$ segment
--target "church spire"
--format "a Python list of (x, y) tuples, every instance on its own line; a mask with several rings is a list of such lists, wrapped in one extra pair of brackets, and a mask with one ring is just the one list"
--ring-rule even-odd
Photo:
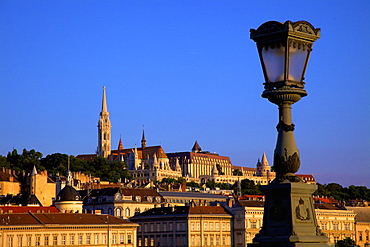
[(108, 112), (107, 107), (106, 92), (106, 88), (104, 85), (103, 90), (102, 104), (102, 108), (101, 112)]
[(123, 146), (121, 136), (120, 138), (118, 148), (117, 150), (123, 150)]
[(142, 134), (141, 147), (144, 148), (146, 147), (146, 142), (144, 130), (144, 125), (143, 127)]
[(67, 171), (66, 176), (67, 174), (66, 185), (67, 186), (72, 186), (72, 181), (73, 177), (72, 179), (72, 174), (70, 170), (70, 156), (68, 156), (68, 160)]
[(106, 87), (104, 85), (103, 89), (102, 106), (102, 108), (98, 124), (98, 142), (97, 155), (106, 158), (110, 155), (111, 151), (111, 125), (109, 117), (109, 113), (107, 107), (106, 91)]

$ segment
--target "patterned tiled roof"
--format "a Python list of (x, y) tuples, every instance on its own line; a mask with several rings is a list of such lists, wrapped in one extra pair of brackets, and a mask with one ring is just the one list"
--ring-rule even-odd
[(20, 206), (16, 205), (18, 206), (0, 206), (0, 213), (23, 213), (30, 212), (35, 213), (42, 212), (55, 213), (59, 213), (59, 210), (54, 206)]
[[(160, 146), (149, 146), (144, 148), (136, 148), (138, 154), (138, 158), (141, 159), (153, 158), (154, 154), (156, 154), (157, 158), (167, 158), (167, 156), (162, 147)], [(129, 149), (116, 150), (112, 150), (112, 155), (115, 156), (121, 154), (125, 155), (134, 152), (134, 148), (127, 148)]]
[(238, 201), (241, 206), (244, 207), (264, 207), (264, 201), (256, 201), (244, 200), (240, 200)]
[(232, 169), (236, 170), (237, 169), (241, 170), (240, 171), (244, 170), (245, 171), (255, 171), (258, 169), (254, 168), (247, 167), (241, 166), (232, 166)]
[(77, 155), (76, 158), (89, 161), (94, 161), (94, 160), (97, 156), (97, 154), (85, 154), (81, 155)]
[(353, 210), (355, 212), (356, 216), (356, 222), (363, 222), (370, 223), (370, 207), (347, 207), (348, 210)]

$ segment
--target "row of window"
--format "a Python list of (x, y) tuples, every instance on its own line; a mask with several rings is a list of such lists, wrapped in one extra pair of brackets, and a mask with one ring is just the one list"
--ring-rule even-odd
[[(178, 235), (174, 237), (172, 236), (162, 235), (164, 236), (157, 236), (159, 237), (151, 236), (138, 237), (138, 247), (147, 246), (175, 246), (173, 245), (180, 246), (189, 246), (186, 235)], [(199, 235), (191, 235), (190, 239), (191, 243), (191, 246), (231, 246), (231, 239), (230, 235), (211, 235), (205, 234), (201, 236)]]
[[(222, 231), (230, 231), (230, 224), (229, 222), (225, 222), (221, 224), (222, 223), (216, 222), (203, 222), (203, 230), (206, 231), (219, 231), (220, 229), (220, 224), (221, 226)], [(196, 222), (198, 223), (191, 223), (191, 230), (193, 231), (197, 230), (198, 231), (202, 230), (200, 229), (201, 225), (200, 222)]]
[(191, 245), (194, 246), (220, 246), (220, 244), (223, 246), (227, 246), (231, 244), (230, 237), (230, 235), (221, 236), (217, 235), (215, 235), (217, 236), (204, 234), (202, 237), (203, 237), (203, 244), (201, 241), (201, 236), (197, 235), (198, 236), (191, 236)]
[(186, 229), (186, 222), (175, 222), (177, 223), (169, 222), (163, 222), (161, 223), (149, 223), (151, 224), (145, 223), (143, 225), (143, 230), (141, 227), (142, 225), (139, 225), (138, 232), (142, 232), (140, 231), (144, 230), (144, 232), (160, 232), (173, 231), (174, 229), (173, 230), (174, 224), (176, 227), (176, 231), (185, 231)]
[[(76, 234), (64, 235), (59, 235), (55, 234), (47, 235), (34, 235), (36, 236), (28, 235), (25, 236), (21, 235), (15, 235), (17, 236), (8, 235), (7, 240), (7, 247), (12, 247), (35, 246), (44, 246), (67, 245), (81, 245), (88, 244), (86, 245), (95, 244), (108, 244), (108, 238), (107, 234), (101, 234), (97, 233), (95, 234), (85, 234), (85, 238), (83, 234), (74, 235)], [(131, 244), (132, 242), (132, 234), (112, 234), (109, 241), (113, 244), (126, 244), (124, 243)]]
[(206, 161), (218, 163), (230, 164), (228, 160), (224, 159), (226, 160), (222, 159), (214, 159), (206, 157), (203, 157), (195, 156), (194, 155), (193, 160)]
[(340, 230), (351, 231), (351, 224), (349, 223), (345, 223), (342, 225), (338, 222), (334, 222), (330, 224), (331, 223), (325, 222), (321, 222), (321, 229), (324, 230), (333, 230), (337, 231)]
[(174, 239), (173, 235), (169, 236), (165, 235), (157, 237), (153, 236), (149, 236), (139, 237), (138, 240), (138, 247), (147, 246), (169, 246), (173, 247), (174, 245), (179, 246), (187, 246), (186, 240), (187, 241), (186, 235), (177, 235)]

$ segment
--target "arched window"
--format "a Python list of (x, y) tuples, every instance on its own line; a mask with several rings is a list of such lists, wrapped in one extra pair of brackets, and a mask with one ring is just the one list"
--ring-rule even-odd
[(121, 208), (116, 208), (116, 211), (115, 216), (119, 217), (123, 216), (121, 215), (122, 211)]
[(113, 215), (112, 208), (109, 208), (108, 210), (108, 214), (111, 215)]
[(125, 212), (125, 216), (128, 217), (130, 217), (130, 209), (128, 208), (126, 208)]

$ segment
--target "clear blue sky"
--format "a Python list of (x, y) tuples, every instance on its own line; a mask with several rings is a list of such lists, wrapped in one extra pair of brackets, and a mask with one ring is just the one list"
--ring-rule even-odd
[(140, 144), (142, 125), (144, 125), (148, 145), (162, 145), (166, 152), (189, 151), (197, 139), (203, 149), (230, 157), (234, 165), (253, 167), (265, 151), (271, 165), (276, 140), (277, 107), (261, 97), (264, 82), (254, 42), (249, 39), (249, 30), (267, 21), (305, 20), (322, 29), (320, 38), (315, 44), (306, 75), (306, 89), (309, 95), (293, 106), (293, 121), (296, 125), (295, 135), (301, 156), (301, 174), (313, 174), (319, 183), (337, 182), (345, 186), (352, 184), (370, 186), (370, 80), (370, 54), (369, 50), (370, 30), (370, 1), (276, 1), (263, 2), (255, 1), (184, 0), (58, 1), (0, 1), (0, 82), (2, 94), (0, 98), (0, 155), (5, 155), (13, 149), (35, 149), (45, 155), (60, 152), (74, 155), (95, 152), (97, 144), (97, 127), (103, 86), (107, 86), (108, 106), (111, 115), (113, 147), (117, 146), (121, 134), (125, 148)]

